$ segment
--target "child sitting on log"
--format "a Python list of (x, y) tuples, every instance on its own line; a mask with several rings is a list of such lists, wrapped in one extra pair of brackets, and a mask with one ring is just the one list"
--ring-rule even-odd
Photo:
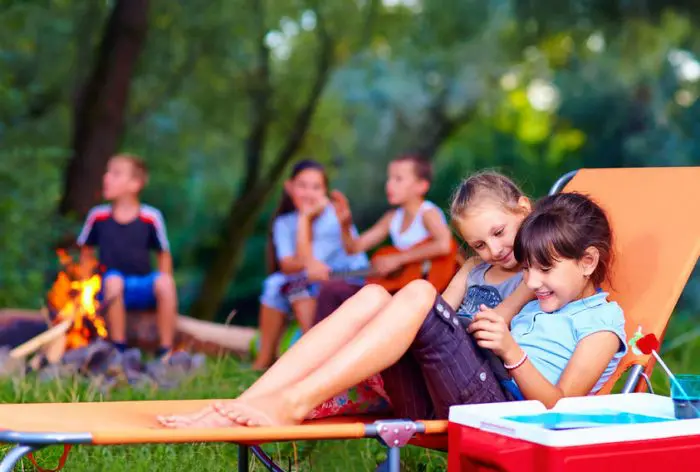
[[(177, 315), (177, 296), (173, 273), (172, 260), (163, 215), (156, 208), (141, 203), (140, 194), (148, 179), (148, 171), (144, 162), (135, 156), (120, 153), (109, 160), (103, 180), (103, 196), (109, 203), (96, 206), (89, 213), (76, 242), (81, 249), (81, 261), (91, 260), (97, 248), (100, 264), (104, 269), (102, 295), (108, 306), (106, 315), (110, 339), (118, 350), (122, 352), (127, 349), (126, 330), (126, 310), (149, 310), (155, 308), (157, 312), (157, 323), (160, 345), (157, 356), (165, 358), (173, 348)], [(157, 270), (152, 269), (151, 252), (157, 253), (158, 265)]]

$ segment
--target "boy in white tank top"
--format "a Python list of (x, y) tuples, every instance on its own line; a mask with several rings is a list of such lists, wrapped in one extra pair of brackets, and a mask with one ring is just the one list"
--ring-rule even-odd
[[(336, 213), (343, 229), (343, 241), (346, 252), (350, 254), (363, 252), (379, 245), (389, 236), (392, 245), (401, 251), (397, 254), (373, 259), (373, 268), (381, 275), (386, 275), (409, 263), (433, 258), (449, 254), (452, 248), (452, 237), (444, 214), (434, 203), (424, 200), (432, 179), (432, 168), (429, 162), (417, 156), (408, 155), (399, 157), (389, 163), (386, 187), (387, 201), (396, 208), (385, 213), (381, 219), (370, 228), (355, 238), (352, 233), (352, 216), (348, 202), (344, 195), (337, 191), (332, 192), (331, 196)], [(345, 280), (332, 280), (323, 283), (317, 298), (316, 323), (322, 320), (358, 291), (362, 287)]]
[[(343, 229), (343, 240), (346, 251), (350, 254), (367, 251), (379, 245), (389, 236), (393, 246), (400, 250), (399, 254), (391, 255), (378, 258), (373, 262), (373, 268), (381, 275), (386, 275), (408, 263), (447, 255), (451, 250), (452, 238), (444, 213), (432, 202), (425, 200), (432, 178), (432, 170), (430, 162), (414, 155), (399, 156), (389, 163), (386, 187), (386, 193), (389, 204), (396, 207), (384, 214), (382, 218), (371, 227), (356, 238), (352, 233), (352, 216), (348, 202), (344, 195), (338, 191), (331, 192), (331, 197), (339, 220)], [(431, 241), (419, 247), (415, 246), (429, 239)]]

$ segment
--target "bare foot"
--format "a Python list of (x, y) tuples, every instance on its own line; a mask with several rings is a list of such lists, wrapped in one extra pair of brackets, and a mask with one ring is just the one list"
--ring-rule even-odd
[(238, 424), (227, 417), (220, 414), (213, 404), (199, 411), (188, 415), (160, 416), (157, 418), (161, 425), (170, 428), (204, 428), (227, 427), (238, 426)]
[(157, 418), (160, 423), (164, 425), (167, 423), (171, 423), (176, 421), (180, 421), (184, 422), (189, 421), (193, 421), (202, 417), (213, 411), (214, 411), (213, 405), (210, 405), (196, 412), (190, 414), (184, 415), (178, 415), (158, 416)]
[(300, 409), (284, 395), (285, 394), (275, 393), (248, 399), (239, 399), (213, 405), (219, 415), (242, 426), (280, 426), (301, 424), (306, 413), (299, 414)]

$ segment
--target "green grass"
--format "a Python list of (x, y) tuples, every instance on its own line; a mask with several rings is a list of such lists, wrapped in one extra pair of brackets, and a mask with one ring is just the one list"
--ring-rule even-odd
[[(698, 324), (698, 315), (693, 315), (686, 313), (677, 313), (671, 318), (661, 351), (661, 357), (674, 374), (700, 374), (700, 328)], [(668, 396), (670, 392), (670, 382), (660, 365), (656, 365), (651, 380), (655, 393)]]
[[(0, 402), (7, 403), (124, 400), (218, 398), (235, 397), (255, 380), (255, 374), (241, 367), (236, 360), (229, 358), (209, 359), (205, 371), (187, 380), (176, 390), (140, 390), (126, 387), (114, 390), (106, 397), (97, 386), (78, 378), (43, 382), (33, 376), (22, 378), (0, 379)], [(100, 447), (80, 446), (73, 449), (66, 466), (68, 471), (127, 470), (135, 472), (157, 470), (234, 471), (237, 460), (237, 446), (226, 444), (182, 444), (178, 445), (155, 445), (120, 447)], [(267, 445), (263, 448), (288, 470), (347, 471), (371, 471), (385, 456), (384, 450), (377, 441), (368, 439), (356, 441), (330, 441), (283, 443)], [(697, 318), (678, 313), (669, 326), (664, 347), (661, 355), (674, 373), (700, 373), (700, 338), (687, 337), (697, 326)], [(446, 470), (446, 454), (408, 446), (402, 452), (404, 471), (426, 472)], [(669, 395), (669, 382), (661, 368), (656, 367), (651, 382), (657, 394)], [(37, 453), (40, 466), (54, 467), (62, 451), (58, 446)], [(34, 470), (25, 459), (16, 470)], [(263, 471), (263, 467), (253, 459), (251, 471)], [(0, 446), (0, 454), (4, 455), (8, 446)]]
[[(231, 358), (208, 359), (206, 370), (187, 380), (175, 390), (140, 390), (127, 387), (112, 390), (107, 396), (100, 392), (99, 386), (78, 378), (55, 380), (44, 382), (33, 376), (22, 378), (0, 379), (0, 403), (56, 402), (220, 398), (235, 397), (254, 381), (256, 376)], [(159, 470), (227, 471), (236, 470), (237, 460), (237, 446), (229, 444), (187, 444), (169, 445), (152, 445), (121, 447), (117, 446), (104, 447), (78, 446), (71, 451), (65, 471), (127, 470), (135, 472)], [(384, 450), (375, 439), (353, 441), (333, 441), (282, 443), (266, 445), (263, 449), (288, 470), (308, 471), (372, 471), (385, 456)], [(405, 471), (428, 471), (446, 470), (446, 454), (407, 446), (402, 453)], [(36, 453), (39, 464), (46, 468), (55, 468), (63, 447), (52, 447)], [(15, 470), (34, 470), (29, 461), (25, 459)], [(263, 467), (255, 460), (251, 460), (251, 471), (264, 471)], [(8, 446), (0, 444), (0, 457), (6, 453)]]

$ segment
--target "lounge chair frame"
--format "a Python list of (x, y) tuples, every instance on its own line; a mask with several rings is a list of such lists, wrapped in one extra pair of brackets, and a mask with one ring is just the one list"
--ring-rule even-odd
[[(59, 433), (32, 433), (8, 431), (4, 432), (0, 431), (0, 442), (16, 444), (5, 456), (0, 464), (0, 472), (12, 472), (16, 464), (22, 457), (48, 446), (57, 445), (88, 445), (93, 444), (93, 436), (88, 433), (69, 434)], [(375, 438), (383, 443), (388, 449), (387, 472), (400, 472), (400, 449), (404, 446), (417, 434), (423, 433), (427, 430), (424, 422), (416, 421), (393, 419), (375, 421), (364, 426), (364, 438)], [(274, 472), (285, 472), (258, 446), (249, 446), (238, 444), (238, 472), (249, 472), (249, 457), (251, 452), (267, 470)]]

